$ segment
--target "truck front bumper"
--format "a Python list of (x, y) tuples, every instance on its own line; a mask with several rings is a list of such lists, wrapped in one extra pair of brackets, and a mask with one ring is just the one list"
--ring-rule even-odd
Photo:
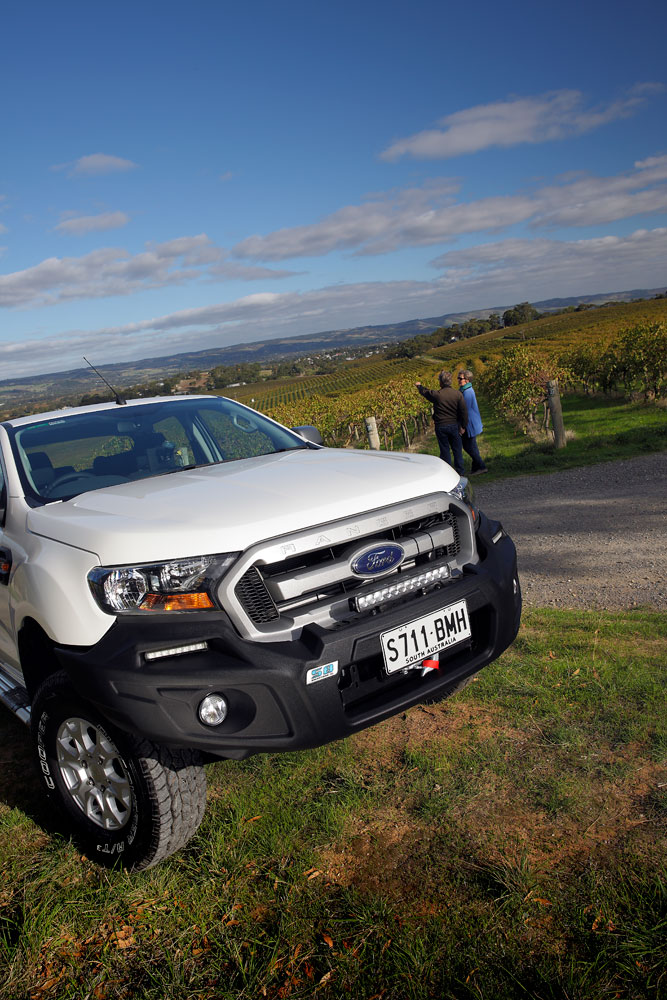
[[(297, 641), (259, 643), (241, 639), (223, 612), (159, 616), (138, 615), (119, 618), (99, 643), (85, 650), (61, 647), (55, 650), (76, 687), (113, 725), (163, 744), (197, 749), (213, 757), (243, 758), (260, 751), (286, 751), (321, 745), (348, 735), (422, 702), (444, 699), (465, 679), (498, 657), (514, 640), (520, 623), (521, 601), (514, 544), (497, 523), (481, 514), (477, 534), (480, 562), (465, 567), (462, 575), (426, 595), (399, 603), (375, 615), (370, 613), (330, 630), (316, 625), (305, 629)], [(467, 603), (472, 637), (441, 652), (439, 670), (414, 669), (389, 675), (384, 671), (379, 634), (463, 600)], [(202, 700), (213, 692), (222, 695), (229, 709), (223, 722), (214, 728), (200, 721), (198, 710)], [(146, 652), (175, 649), (196, 643), (205, 644), (205, 649), (146, 660)], [(336, 671), (323, 671), (321, 681), (306, 683), (313, 671), (336, 663)]]

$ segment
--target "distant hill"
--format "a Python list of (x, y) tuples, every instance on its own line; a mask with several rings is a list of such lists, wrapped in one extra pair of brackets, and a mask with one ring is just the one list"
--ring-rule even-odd
[[(511, 306), (506, 305), (382, 325), (373, 325), (327, 331), (301, 336), (278, 338), (98, 366), (108, 380), (117, 388), (165, 378), (194, 370), (207, 370), (217, 366), (256, 361), (265, 362), (347, 348), (361, 347), (407, 340), (421, 333), (430, 333), (439, 328), (472, 319), (485, 319), (492, 313), (502, 313)], [(101, 383), (89, 368), (82, 368), (21, 378), (0, 380), (0, 405), (25, 404), (53, 397), (82, 395), (101, 389)], [(566, 298), (555, 298), (532, 303), (539, 312), (557, 311), (582, 304), (596, 305), (650, 298), (667, 291), (667, 287), (653, 289), (638, 289)]]

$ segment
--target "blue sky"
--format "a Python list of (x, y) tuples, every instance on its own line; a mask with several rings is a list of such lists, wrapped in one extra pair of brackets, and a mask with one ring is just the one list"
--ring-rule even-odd
[(427, 0), (348, 2), (201, 2), (30, 3), (4, 7), (0, 70), (0, 379), (80, 367), (84, 354), (97, 364), (285, 336), (573, 295), (667, 285), (667, 77), (664, 54), (667, 6), (658, 2), (452, 3)]

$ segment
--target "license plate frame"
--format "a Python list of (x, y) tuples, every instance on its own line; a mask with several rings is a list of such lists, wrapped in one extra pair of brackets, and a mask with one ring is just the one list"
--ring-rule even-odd
[(419, 667), (423, 661), (433, 655), (472, 637), (467, 601), (463, 599), (443, 608), (381, 633), (380, 640), (385, 672), (390, 675), (399, 671)]

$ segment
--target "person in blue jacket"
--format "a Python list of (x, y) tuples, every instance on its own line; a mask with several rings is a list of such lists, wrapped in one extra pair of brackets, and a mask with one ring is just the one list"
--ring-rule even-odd
[(465, 431), (462, 435), (461, 441), (463, 448), (472, 460), (471, 476), (487, 473), (488, 469), (480, 455), (476, 439), (483, 429), (481, 417), (474, 390), (471, 381), (473, 374), (470, 370), (462, 370), (458, 372), (458, 385), (466, 404), (468, 418)]

